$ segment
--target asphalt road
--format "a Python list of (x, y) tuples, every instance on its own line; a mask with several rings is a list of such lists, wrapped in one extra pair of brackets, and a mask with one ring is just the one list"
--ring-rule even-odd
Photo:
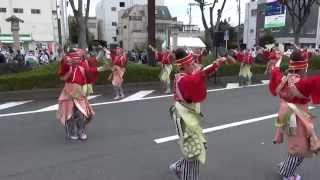
[[(0, 180), (136, 180), (176, 180), (168, 169), (168, 164), (180, 158), (180, 150), (175, 140), (158, 144), (153, 140), (174, 135), (175, 131), (173, 123), (169, 118), (168, 109), (172, 102), (172, 97), (164, 97), (148, 98), (160, 94), (154, 91), (146, 98), (131, 102), (109, 103), (111, 96), (100, 96), (92, 99), (91, 103), (95, 104), (96, 117), (90, 125), (88, 133), (90, 139), (85, 142), (70, 142), (65, 139), (63, 129), (55, 118), (55, 111), (39, 112), (34, 111), (56, 104), (56, 101), (52, 99), (30, 102), (22, 105), (0, 110)], [(286, 157), (286, 145), (272, 145), (273, 131), (273, 119), (266, 119), (261, 121), (215, 131), (207, 134), (209, 148), (207, 153), (208, 157), (207, 163), (201, 167), (201, 180), (279, 180), (276, 164)], [(252, 87), (209, 92), (208, 99), (203, 105), (202, 109), (205, 116), (203, 128), (214, 127), (273, 114), (277, 112), (277, 98), (271, 97), (267, 91), (267, 86)], [(304, 180), (312, 180), (319, 179), (319, 173), (320, 161), (318, 156), (312, 159), (306, 159), (300, 172)], [(319, 115), (320, 107), (311, 111)], [(13, 114), (20, 112), (28, 112), (24, 114)]]

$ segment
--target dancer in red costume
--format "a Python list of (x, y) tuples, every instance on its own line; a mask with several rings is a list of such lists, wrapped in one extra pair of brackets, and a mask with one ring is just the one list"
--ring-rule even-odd
[(176, 74), (174, 84), (174, 104), (170, 109), (170, 115), (174, 121), (179, 138), (179, 143), (184, 157), (169, 166), (170, 170), (174, 172), (179, 180), (199, 180), (199, 165), (200, 163), (204, 164), (206, 160), (206, 140), (203, 133), (202, 128), (200, 125), (202, 115), (200, 111), (200, 104), (207, 98), (207, 92), (206, 81), (207, 77), (216, 72), (219, 68), (221, 66), (227, 62), (227, 59), (223, 57), (218, 59), (208, 66), (204, 68), (200, 68), (194, 62), (193, 56), (190, 52), (189, 54), (183, 49), (178, 49), (175, 51), (176, 63), (179, 69), (180, 73)]
[(127, 55), (125, 54), (123, 49), (121, 48), (117, 48), (111, 52), (111, 59), (112, 65), (111, 67), (112, 73), (109, 77), (109, 80), (111, 80), (115, 91), (115, 95), (114, 99), (117, 100), (118, 100), (125, 97), (123, 87), (124, 78), (123, 78), (126, 71), (126, 67), (128, 59)]
[(61, 61), (58, 74), (59, 74), (61, 80), (65, 81), (65, 85), (63, 89), (59, 98), (59, 108), (57, 113), (57, 117), (66, 130), (67, 137), (73, 140), (81, 139), (82, 140), (87, 140), (86, 126), (93, 116), (94, 112), (88, 101), (87, 97), (91, 92), (91, 91), (88, 85), (94, 83), (96, 80), (98, 75), (98, 71), (100, 71), (104, 68), (90, 67), (85, 57), (85, 51), (81, 49), (74, 49), (66, 54)]
[(269, 51), (264, 51), (263, 53), (264, 57), (268, 60), (266, 67), (265, 73), (266, 75), (270, 75), (272, 70), (277, 62), (282, 58), (282, 54), (280, 50), (276, 47), (273, 48)]
[(161, 83), (165, 90), (164, 93), (166, 94), (170, 94), (171, 92), (171, 75), (173, 68), (172, 63), (173, 65), (173, 56), (170, 51), (169, 49), (166, 49), (162, 52), (157, 51), (157, 50), (150, 45), (149, 47), (156, 53), (157, 60), (160, 64), (161, 68), (161, 71), (159, 76)]
[(252, 76), (251, 67), (253, 63), (254, 59), (250, 51), (248, 50), (243, 50), (242, 52), (234, 51), (235, 53), (236, 60), (240, 62), (241, 63), (240, 67), (239, 76), (239, 86), (247, 85), (251, 85), (252, 81), (251, 80)]
[(287, 74), (281, 72), (280, 67), (281, 60), (277, 62), (271, 71), (271, 76), (269, 88), (272, 95), (280, 97), (280, 106), (277, 120), (276, 121), (276, 130), (274, 142), (275, 144), (279, 144), (283, 143), (283, 136), (285, 135), (288, 140), (288, 158), (280, 164), (280, 174), (284, 180), (300, 180), (302, 176), (296, 174), (296, 170), (303, 161), (305, 157), (309, 157), (314, 153), (318, 152), (320, 147), (320, 143), (314, 128), (314, 116), (312, 116), (308, 110), (308, 104), (311, 102), (315, 104), (320, 104), (320, 75), (307, 77), (305, 76), (308, 65), (308, 59), (304, 56), (302, 51), (296, 49), (291, 55)]

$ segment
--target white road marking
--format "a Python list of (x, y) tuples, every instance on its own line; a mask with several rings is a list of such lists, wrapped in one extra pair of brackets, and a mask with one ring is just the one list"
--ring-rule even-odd
[[(39, 112), (43, 112), (54, 111), (58, 110), (58, 104), (54, 104), (56, 105), (49, 106), (35, 111)], [(102, 95), (91, 95), (93, 96), (89, 96), (88, 99), (90, 100), (98, 97)]]
[[(48, 112), (49, 110), (47, 111), (45, 111), (42, 109), (40, 110), (32, 111), (28, 111), (16, 113), (0, 114), (0, 117), (6, 117), (20, 115), (33, 114), (43, 112)], [(164, 95), (149, 97), (142, 98), (137, 100), (131, 101), (129, 102), (140, 101), (141, 101), (153, 99), (159, 99), (168, 97), (172, 97), (174, 95), (170, 94), (172, 95)], [(124, 101), (108, 101), (110, 102), (105, 102), (90, 104), (93, 106), (109, 105), (110, 104), (127, 103)], [(228, 90), (232, 90), (232, 88), (219, 88), (217, 89), (213, 89), (207, 91), (209, 92), (214, 92)], [(245, 87), (241, 87), (233, 88), (234, 89), (238, 89), (252, 87), (264, 86), (266, 84), (253, 84), (255, 85), (250, 85)], [(50, 111), (54, 111), (52, 110), (50, 110)]]
[(261, 82), (264, 84), (269, 84), (270, 80), (262, 80)]
[[(205, 133), (205, 134), (217, 131), (223, 130), (229, 128), (240, 126), (253, 123), (270, 119), (274, 118), (278, 116), (277, 112), (276, 114), (273, 114), (265, 116), (254, 118), (237, 122), (226, 124), (209, 128), (205, 129), (203, 129), (203, 133)], [(162, 138), (154, 139), (154, 141), (158, 144), (159, 144), (172, 141), (179, 139), (178, 135), (172, 135), (174, 136), (170, 136)], [(316, 107), (309, 107), (309, 109), (313, 109)]]
[(127, 102), (140, 100), (142, 98), (154, 92), (154, 90), (142, 90), (144, 91), (140, 91), (124, 99), (120, 100), (120, 102)]
[(8, 102), (0, 105), (0, 110), (2, 110), (17, 106), (22, 105), (33, 101), (31, 100), (27, 101), (22, 101)]
[(226, 89), (231, 89), (238, 88), (239, 87), (239, 83), (228, 83), (226, 87)]

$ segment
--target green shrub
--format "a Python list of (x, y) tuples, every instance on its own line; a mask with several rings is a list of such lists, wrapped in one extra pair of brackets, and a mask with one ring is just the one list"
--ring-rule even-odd
[[(15, 74), (3, 75), (0, 76), (0, 91), (25, 90), (45, 88), (55, 88), (63, 86), (63, 81), (61, 81), (57, 75), (58, 64), (51, 64), (46, 66), (45, 66), (25, 72)], [(153, 67), (145, 65), (139, 64), (129, 63), (127, 69), (125, 76), (125, 82), (144, 82), (159, 81), (158, 77), (160, 72), (160, 67)], [(239, 69), (240, 64), (232, 64), (230, 65), (226, 65), (220, 68), (216, 76), (231, 76), (238, 75)], [(98, 85), (111, 84), (107, 79), (111, 72), (107, 70), (107, 72), (100, 73), (97, 83)], [(320, 56), (310, 58), (310, 68), (308, 69), (315, 70), (320, 69)], [(253, 74), (263, 74), (265, 70), (265, 65), (255, 64), (252, 68)], [(281, 68), (285, 70), (288, 66), (289, 57), (284, 57)], [(207, 65), (211, 63), (214, 58), (210, 55), (204, 58), (204, 64)], [(176, 71), (176, 68), (173, 69)]]

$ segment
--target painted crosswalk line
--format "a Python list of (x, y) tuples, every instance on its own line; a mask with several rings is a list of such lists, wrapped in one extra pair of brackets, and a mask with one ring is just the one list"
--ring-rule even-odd
[(27, 100), (29, 101), (18, 101), (8, 102), (0, 105), (0, 110), (2, 110), (10, 108), (21, 105), (32, 102), (32, 100)]
[[(43, 112), (54, 111), (58, 110), (58, 104), (57, 104), (50, 106), (37, 110), (37, 112)], [(100, 96), (102, 95), (91, 95), (93, 96), (89, 96), (88, 99), (91, 100)]]
[(127, 98), (121, 100), (121, 102), (125, 102), (134, 101), (138, 100), (144, 97), (149, 95), (150, 94), (154, 92), (154, 90), (143, 90), (141, 91), (140, 91), (132, 95), (127, 97)]

